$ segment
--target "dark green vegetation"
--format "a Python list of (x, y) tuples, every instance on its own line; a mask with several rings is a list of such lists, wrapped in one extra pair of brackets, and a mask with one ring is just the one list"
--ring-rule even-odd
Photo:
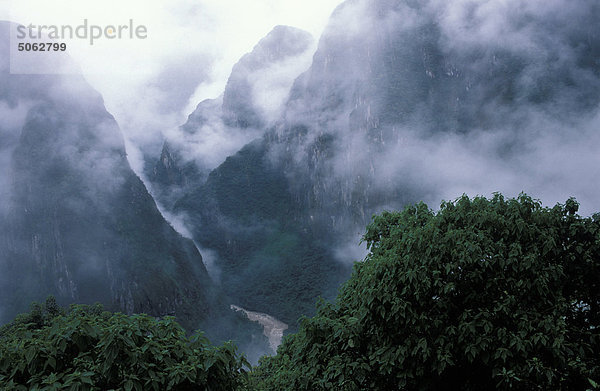
[(260, 140), (246, 146), (210, 174), (206, 183), (179, 201), (176, 206), (176, 212), (187, 212), (197, 242), (217, 251), (220, 257), (221, 279), (222, 285), (233, 302), (251, 310), (266, 312), (293, 326), (301, 314), (312, 314), (316, 298), (321, 295), (333, 298), (337, 287), (350, 272), (348, 268), (335, 261), (327, 238), (321, 233), (313, 232), (314, 226), (306, 222), (301, 208), (292, 198), (287, 179), (282, 171), (272, 166), (268, 160), (266, 145)]
[(235, 389), (244, 382), (247, 364), (244, 358), (237, 355), (235, 346), (229, 342), (219, 347), (212, 346), (200, 333), (187, 338), (183, 329), (171, 318), (160, 320), (144, 315), (129, 316), (105, 312), (100, 305), (93, 306), (73, 305), (67, 313), (57, 305), (53, 298), (49, 298), (44, 305), (34, 304), (30, 313), (20, 315), (10, 324), (0, 329), (0, 390), (110, 390), (194, 390), (201, 389), (231, 391)]
[(395, 213), (386, 212), (374, 219), (364, 237), (371, 252), (365, 263), (357, 263), (352, 277), (343, 287), (334, 304), (320, 303), (316, 317), (303, 320), (299, 332), (286, 338), (275, 357), (264, 358), (252, 377), (253, 389), (280, 390), (388, 390), (397, 389), (420, 390), (458, 389), (465, 390), (509, 389), (526, 390), (584, 390), (598, 387), (600, 373), (600, 215), (585, 219), (577, 215), (578, 205), (573, 199), (552, 208), (544, 208), (525, 194), (509, 201), (497, 194), (493, 199), (463, 197), (454, 202), (443, 203), (440, 211), (435, 213), (422, 203)]

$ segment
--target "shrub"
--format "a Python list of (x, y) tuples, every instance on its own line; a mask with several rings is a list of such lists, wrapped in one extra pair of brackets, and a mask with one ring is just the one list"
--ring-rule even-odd
[(241, 384), (245, 376), (246, 359), (237, 355), (235, 346), (229, 342), (219, 347), (212, 346), (200, 333), (187, 338), (184, 331), (173, 318), (157, 319), (144, 315), (130, 316), (105, 312), (100, 305), (93, 306), (75, 305), (67, 312), (59, 308), (53, 299), (49, 299), (45, 305), (34, 304), (30, 313), (17, 316), (16, 321), (0, 329), (0, 389), (17, 390), (131, 390), (233, 390)]

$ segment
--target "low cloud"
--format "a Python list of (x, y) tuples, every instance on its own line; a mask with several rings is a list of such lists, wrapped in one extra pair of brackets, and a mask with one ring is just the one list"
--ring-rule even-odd
[[(452, 200), (464, 194), (491, 196), (495, 191), (514, 197), (523, 191), (540, 199), (547, 207), (575, 196), (581, 203), (581, 213), (588, 215), (600, 209), (597, 195), (600, 190), (600, 120), (600, 26), (593, 21), (600, 18), (600, 8), (595, 1), (572, 2), (557, 0), (549, 2), (517, 0), (484, 2), (423, 0), (415, 2), (358, 1), (346, 3), (337, 10), (320, 43), (311, 68), (296, 81), (285, 112), (285, 122), (276, 128), (282, 143), (273, 149), (275, 164), (292, 156), (294, 163), (288, 170), (292, 188), (311, 195), (307, 205), (312, 214), (330, 215), (332, 209), (344, 215), (348, 224), (335, 223), (341, 237), (354, 237), (357, 229), (363, 230), (372, 213), (401, 208), (407, 203), (424, 200), (435, 210), (442, 200)], [(340, 246), (339, 255), (356, 244), (351, 241)]]
[(206, 248), (198, 247), (200, 252), (202, 255), (203, 262), (211, 278), (215, 283), (220, 284), (221, 282), (221, 272), (222, 274), (221, 268), (217, 265), (219, 265), (219, 257), (216, 251), (211, 249)]

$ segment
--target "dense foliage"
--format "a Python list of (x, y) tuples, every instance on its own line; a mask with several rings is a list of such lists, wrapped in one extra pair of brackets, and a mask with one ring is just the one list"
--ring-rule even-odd
[(598, 388), (600, 371), (600, 214), (586, 219), (577, 215), (578, 205), (573, 199), (549, 209), (525, 195), (508, 200), (496, 194), (492, 199), (463, 197), (454, 202), (444, 202), (437, 214), (422, 203), (394, 213), (386, 212), (374, 218), (364, 237), (371, 252), (365, 262), (356, 264), (352, 277), (342, 289), (335, 304), (320, 303), (316, 317), (303, 320), (299, 333), (286, 338), (276, 356), (262, 359), (251, 380), (253, 389), (284, 390), (387, 390), (398, 389), (421, 390), (455, 389), (580, 390)]
[(342, 288), (335, 303), (320, 302), (316, 317), (303, 319), (299, 333), (286, 337), (276, 356), (264, 357), (248, 378), (245, 359), (238, 356), (232, 343), (214, 348), (199, 334), (189, 338), (171, 317), (159, 320), (143, 315), (129, 316), (102, 311), (102, 306), (72, 306), (68, 312), (61, 309), (52, 298), (0, 329), (0, 389), (21, 390), (184, 390), (191, 389), (226, 390), (389, 390), (393, 389), (422, 390), (454, 389), (579, 390), (600, 389), (600, 215), (586, 218), (577, 215), (578, 205), (573, 199), (549, 209), (524, 194), (508, 201), (498, 194), (491, 199), (463, 197), (454, 202), (445, 202), (437, 213), (421, 203), (399, 212), (386, 212), (374, 218), (364, 237), (371, 252), (364, 262), (356, 264), (352, 277)]
[(5, 390), (161, 390), (234, 390), (244, 381), (246, 361), (238, 356), (234, 345), (227, 343), (220, 347), (212, 346), (200, 333), (188, 338), (183, 330), (171, 317), (160, 320), (144, 315), (129, 316), (105, 312), (100, 305), (92, 306), (72, 306), (68, 312), (62, 310), (51, 297), (44, 305), (34, 304), (30, 313), (20, 315), (10, 324), (0, 329), (0, 389)]

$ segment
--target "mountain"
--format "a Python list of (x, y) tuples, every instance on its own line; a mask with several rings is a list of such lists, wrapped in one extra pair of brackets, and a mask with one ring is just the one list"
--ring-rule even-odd
[(160, 202), (170, 208), (181, 196), (203, 184), (211, 171), (244, 145), (261, 136), (272, 122), (280, 116), (284, 101), (294, 80), (309, 64), (313, 39), (309, 33), (296, 28), (285, 26), (276, 26), (273, 30), (235, 64), (229, 78), (223, 95), (215, 99), (208, 99), (199, 103), (194, 112), (189, 115), (187, 122), (178, 129), (166, 134), (161, 156), (155, 164), (149, 166), (146, 173)]
[(197, 242), (203, 247), (215, 251), (218, 259), (215, 266), (218, 270), (221, 285), (233, 302), (245, 308), (270, 314), (294, 327), (300, 315), (312, 313), (315, 300), (320, 296), (333, 297), (337, 286), (348, 276), (350, 267), (333, 261), (334, 255), (330, 236), (317, 231), (306, 219), (304, 213), (290, 191), (288, 180), (281, 169), (272, 166), (267, 158), (268, 150), (262, 140), (257, 140), (230, 157), (210, 174), (206, 183), (183, 197), (175, 204), (174, 213), (182, 216)]
[[(256, 45), (251, 52), (245, 55), (234, 65), (223, 96), (223, 118), (225, 123), (230, 126), (242, 128), (264, 128), (267, 124), (266, 102), (261, 102), (258, 89), (263, 88), (260, 83), (268, 83), (275, 79), (273, 72), (275, 68), (289, 66), (289, 62), (294, 63), (300, 61), (299, 57), (305, 55), (312, 45), (313, 39), (310, 34), (302, 30), (287, 26), (277, 26)], [(271, 94), (276, 93), (270, 84), (267, 93)]]
[[(201, 102), (178, 133), (168, 138), (150, 177), (155, 193), (172, 214), (181, 216), (198, 244), (216, 252), (218, 260), (215, 273), (228, 297), (237, 305), (270, 313), (288, 323), (295, 324), (299, 314), (312, 312), (314, 302), (319, 295), (334, 296), (336, 286), (349, 274), (349, 266), (326, 261), (334, 256), (324, 240), (320, 240), (311, 227), (303, 222), (305, 212), (298, 209), (288, 190), (288, 180), (280, 169), (272, 167), (267, 158), (268, 149), (261, 138), (279, 117), (295, 77), (309, 66), (312, 39), (308, 33), (291, 27), (277, 26), (234, 66), (222, 98)], [(244, 141), (229, 153), (233, 156), (222, 154), (212, 162), (207, 162), (206, 156), (214, 152), (188, 146), (213, 139), (225, 142), (231, 140)], [(270, 101), (260, 100), (265, 93), (274, 96)], [(286, 284), (291, 275), (295, 284)]]
[(156, 316), (175, 315), (190, 329), (219, 309), (217, 290), (208, 275), (200, 254), (191, 240), (183, 238), (165, 220), (142, 182), (129, 166), (121, 133), (114, 119), (106, 110), (101, 96), (79, 75), (13, 74), (9, 73), (9, 23), (1, 22), (0, 27), (0, 49), (2, 53), (0, 76), (0, 110), (4, 115), (0, 119), (0, 159), (3, 168), (0, 174), (0, 302), (0, 321), (10, 320), (17, 312), (26, 310), (31, 300), (42, 300), (51, 293), (62, 303), (87, 303), (102, 302), (109, 309), (132, 313), (147, 313)]
[[(594, 200), (599, 190), (597, 178), (599, 138), (600, 70), (600, 6), (592, 0), (574, 4), (560, 0), (547, 7), (525, 1), (475, 3), (410, 0), (348, 0), (336, 9), (320, 40), (311, 65), (293, 83), (278, 119), (263, 128), (263, 136), (245, 145), (210, 172), (206, 180), (184, 190), (172, 210), (181, 216), (200, 246), (217, 251), (222, 285), (230, 297), (249, 310), (267, 312), (291, 324), (302, 314), (310, 313), (310, 304), (318, 294), (331, 297), (338, 283), (348, 276), (349, 261), (360, 261), (359, 235), (374, 213), (421, 200), (436, 204), (445, 197), (456, 197), (465, 192), (480, 193), (531, 191), (555, 202), (577, 194)], [(252, 107), (253, 101), (241, 102)]]

